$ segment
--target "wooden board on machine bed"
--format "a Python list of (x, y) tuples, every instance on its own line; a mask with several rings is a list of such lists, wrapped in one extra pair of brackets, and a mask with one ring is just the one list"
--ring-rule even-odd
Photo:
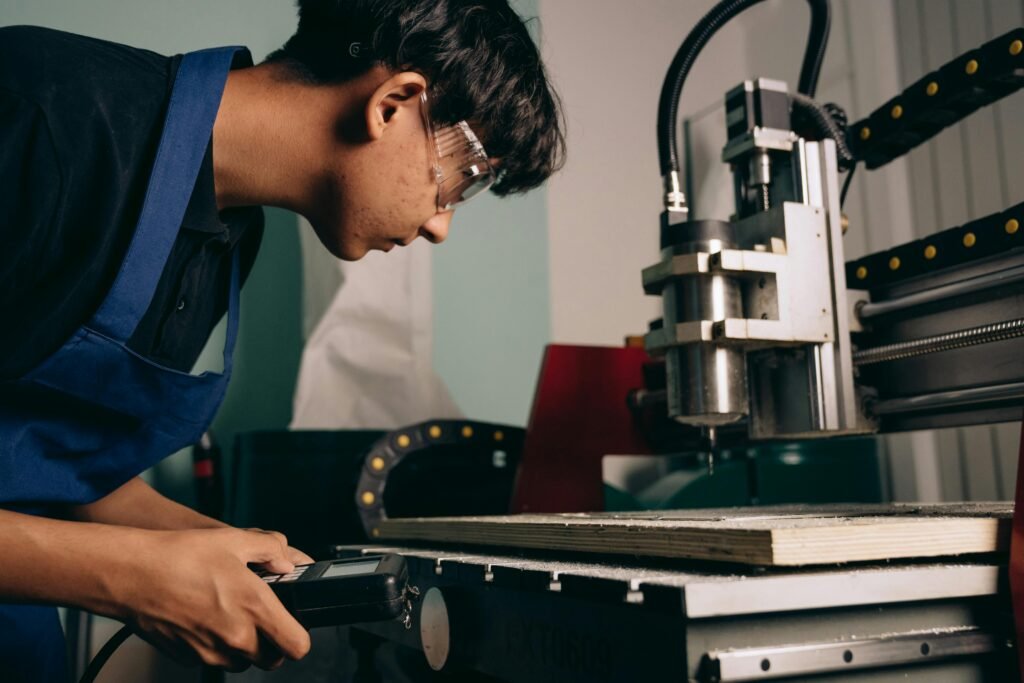
[(958, 504), (914, 504), (795, 506), (621, 513), (535, 514), (491, 517), (467, 517), (392, 519), (384, 521), (379, 528), (379, 538), (566, 551), (607, 553), (717, 561), (766, 566), (794, 566), (1004, 552), (1008, 551), (1013, 503), (962, 503)]

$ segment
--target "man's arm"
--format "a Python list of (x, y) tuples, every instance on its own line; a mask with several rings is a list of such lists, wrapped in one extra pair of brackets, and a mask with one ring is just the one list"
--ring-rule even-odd
[[(103, 498), (91, 504), (69, 507), (70, 518), (76, 521), (162, 531), (228, 528), (227, 524), (199, 513), (192, 509), (167, 498), (156, 491), (140, 478), (136, 477)], [(274, 531), (267, 531), (280, 541), (289, 560), (294, 564), (313, 563), (313, 559), (302, 551), (289, 546), (284, 535)], [(249, 531), (264, 531), (258, 528)]]
[(297, 660), (309, 650), (309, 635), (291, 616), (267, 586), (246, 565), (259, 563), (278, 573), (293, 569), (279, 540), (267, 534), (227, 528), (180, 531), (154, 531), (115, 525), (56, 520), (0, 510), (0, 602), (53, 603), (79, 607), (129, 622), (149, 640), (171, 654), (217, 666), (237, 668), (252, 662), (269, 669), (280, 665), (282, 655)]
[(70, 518), (78, 521), (156, 530), (174, 530), (220, 528), (228, 526), (223, 522), (201, 514), (190, 508), (173, 501), (158, 493), (139, 477), (132, 479), (105, 497), (91, 504), (69, 507)]

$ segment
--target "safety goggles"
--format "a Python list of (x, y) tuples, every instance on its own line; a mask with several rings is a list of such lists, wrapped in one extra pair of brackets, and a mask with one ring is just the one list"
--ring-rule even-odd
[(496, 174), (482, 145), (466, 121), (459, 121), (453, 125), (440, 127), (433, 124), (429, 115), (429, 105), (426, 91), (421, 96), (421, 107), (431, 155), (432, 169), (438, 186), (437, 211), (449, 211), (487, 190), (496, 181)]

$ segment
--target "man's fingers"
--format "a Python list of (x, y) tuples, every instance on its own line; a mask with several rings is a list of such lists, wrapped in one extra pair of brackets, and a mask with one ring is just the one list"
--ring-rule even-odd
[(284, 607), (276, 597), (268, 586), (263, 586), (269, 596), (262, 603), (263, 608), (258, 615), (259, 621), (258, 626), (263, 636), (286, 657), (293, 660), (298, 660), (305, 656), (310, 648), (310, 639), (309, 634)]
[(226, 672), (231, 673), (242, 673), (248, 670), (252, 666), (252, 662), (240, 659), (232, 659), (228, 664), (223, 667)]
[(261, 669), (267, 671), (274, 671), (280, 668), (285, 663), (286, 659), (285, 657), (279, 655), (274, 659), (266, 659), (260, 662), (256, 662), (256, 666)]
[(167, 637), (157, 632), (149, 632), (133, 628), (135, 635), (159, 650), (176, 662), (187, 667), (196, 667), (203, 663), (193, 642), (187, 638), (182, 640)]
[(288, 541), (286, 536), (281, 532), (270, 530), (266, 530), (259, 528), (249, 528), (248, 531), (266, 534), (274, 537), (281, 543), (282, 547), (288, 547)]
[(278, 647), (260, 632), (259, 637), (259, 656), (253, 663), (259, 668), (268, 671), (273, 671), (283, 665), (285, 658)]
[(244, 531), (243, 543), (240, 549), (243, 555), (242, 560), (247, 563), (253, 563), (262, 565), (271, 572), (278, 573), (290, 573), (294, 568), (294, 563), (287, 557), (286, 546), (282, 546), (278, 539), (271, 534), (260, 532)]
[(310, 564), (314, 563), (314, 559), (302, 551), (292, 547), (288, 547), (286, 550), (286, 555), (291, 562), (296, 565), (305, 564)]
[(238, 656), (225, 653), (214, 650), (204, 650), (200, 656), (201, 663), (206, 666), (219, 668), (232, 673), (239, 673), (244, 671), (250, 667), (251, 663)]

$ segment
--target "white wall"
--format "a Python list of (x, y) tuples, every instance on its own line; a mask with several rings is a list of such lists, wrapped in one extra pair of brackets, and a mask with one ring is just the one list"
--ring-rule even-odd
[[(674, 0), (548, 0), (541, 5), (547, 62), (564, 96), (569, 126), (569, 165), (549, 183), (548, 220), (550, 239), (552, 336), (556, 342), (617, 345), (626, 334), (643, 334), (649, 321), (660, 316), (658, 299), (642, 295), (639, 271), (656, 261), (661, 192), (655, 130), (657, 100), (668, 64), (690, 28), (714, 4), (713, 0), (682, 2)], [(1024, 187), (1024, 120), (1020, 95), (983, 113), (918, 151), (877, 171), (857, 173), (846, 207), (851, 226), (844, 245), (849, 260), (1017, 203)], [(1022, 0), (833, 0), (832, 34), (817, 97), (844, 105), (852, 122), (866, 115), (921, 75), (963, 51), (1021, 24)], [(731, 202), (727, 171), (717, 160), (724, 138), (721, 103), (724, 92), (745, 78), (763, 76), (784, 80), (795, 88), (808, 28), (807, 4), (798, 0), (769, 0), (745, 13), (714, 37), (697, 62), (683, 93), (682, 113), (692, 121), (696, 216), (725, 218)], [(899, 435), (883, 439), (892, 494), (901, 500), (1005, 498), (1012, 495), (1019, 425)]]
[[(548, 220), (550, 237), (552, 337), (557, 342), (619, 344), (625, 335), (642, 333), (650, 320), (660, 316), (658, 299), (642, 295), (640, 269), (657, 261), (658, 221), (662, 206), (655, 123), (661, 84), (671, 59), (693, 24), (715, 4), (712, 0), (685, 2), (662, 0), (627, 3), (616, 0), (550, 0), (542, 5), (545, 59), (564, 97), (569, 127), (569, 164), (549, 185)], [(695, 118), (696, 131), (714, 130), (716, 134), (694, 140), (701, 161), (716, 160), (725, 141), (718, 136), (724, 92), (748, 77), (765, 76), (796, 84), (809, 24), (807, 5), (796, 0), (768, 0), (729, 24), (710, 41), (688, 78), (682, 101), (682, 118)], [(854, 118), (899, 88), (895, 30), (891, 0), (837, 0), (834, 4), (832, 37), (819, 85), (818, 98), (843, 104)], [(855, 184), (850, 202), (853, 230), (847, 238), (846, 252), (852, 257), (887, 246), (862, 227), (869, 223), (901, 226), (909, 240), (905, 164), (899, 162)], [(722, 182), (721, 194), (729, 204), (732, 190)], [(870, 204), (862, 199), (865, 190), (873, 194)], [(725, 166), (714, 162), (723, 179)]]
[[(657, 299), (643, 296), (639, 271), (657, 260), (661, 186), (655, 135), (658, 97), (667, 67), (689, 29), (711, 5), (711, 1), (645, 0), (639, 3), (616, 0), (549, 0), (541, 4), (546, 62), (562, 94), (568, 123), (569, 157), (566, 169), (549, 182), (548, 220), (551, 267), (552, 338), (559, 343), (621, 344), (624, 335), (645, 333), (649, 321), (659, 316)], [(739, 26), (727, 26), (692, 73), (684, 100), (684, 112), (719, 98), (725, 87), (745, 76), (746, 49)]]

